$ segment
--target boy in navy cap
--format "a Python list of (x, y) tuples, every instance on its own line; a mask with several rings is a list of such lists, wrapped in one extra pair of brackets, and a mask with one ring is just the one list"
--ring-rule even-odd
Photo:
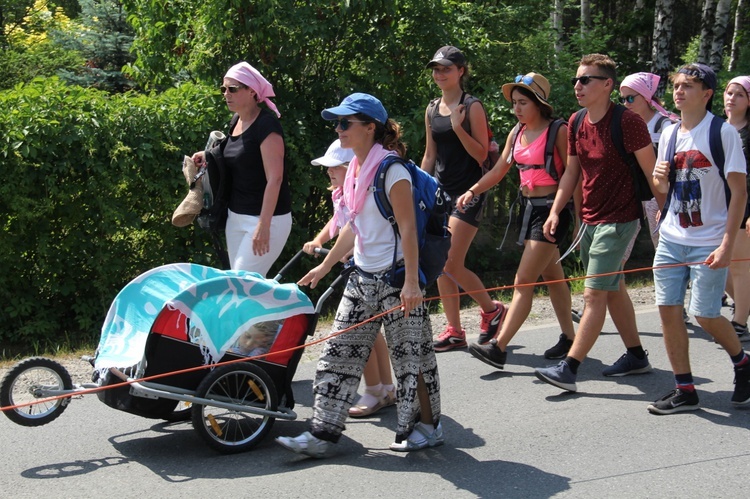
[[(690, 366), (688, 335), (682, 316), (682, 308), (688, 282), (692, 282), (689, 312), (694, 315), (699, 325), (727, 351), (734, 365), (735, 385), (731, 403), (738, 406), (750, 404), (750, 362), (729, 320), (721, 315), (721, 301), (733, 247), (746, 203), (746, 167), (739, 136), (735, 128), (709, 112), (716, 87), (716, 75), (712, 69), (702, 64), (691, 64), (683, 67), (671, 76), (675, 106), (681, 113), (682, 121), (667, 128), (660, 138), (657, 163), (653, 174), (663, 193), (671, 181), (665, 208), (662, 212), (659, 243), (654, 260), (654, 279), (666, 350), (675, 376), (676, 389), (648, 406), (649, 412), (660, 415), (699, 409), (699, 403)], [(720, 129), (721, 145), (725, 158), (722, 175), (717, 149), (711, 147), (710, 132), (713, 120)]]

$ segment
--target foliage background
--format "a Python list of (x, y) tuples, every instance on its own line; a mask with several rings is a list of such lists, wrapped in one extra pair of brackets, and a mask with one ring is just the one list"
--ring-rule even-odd
[[(654, 0), (646, 0), (642, 12), (623, 2), (598, 1), (590, 34), (580, 37), (578, 2), (564, 1), (564, 51), (555, 50), (550, 18), (553, 1), (359, 0), (102, 0), (32, 1), (38, 21), (25, 23), (23, 3), (1, 0), (0, 67), (13, 71), (0, 84), (0, 149), (6, 180), (0, 186), (0, 347), (88, 342), (95, 337), (110, 303), (120, 288), (139, 273), (164, 263), (187, 261), (217, 265), (205, 235), (196, 228), (177, 229), (169, 223), (172, 211), (185, 194), (180, 158), (202, 148), (211, 129), (224, 129), (230, 117), (216, 88), (227, 68), (242, 59), (252, 63), (274, 84), (286, 137), (286, 159), (292, 183), (294, 227), (281, 264), (326, 223), (330, 213), (326, 177), (309, 160), (322, 154), (336, 135), (319, 113), (355, 90), (377, 95), (402, 127), (412, 160), (420, 161), (424, 142), (424, 108), (438, 94), (425, 65), (437, 48), (450, 44), (462, 48), (471, 64), (470, 92), (483, 99), (492, 128), (501, 141), (516, 122), (499, 89), (517, 74), (535, 71), (547, 75), (553, 86), (551, 101), (560, 116), (566, 117), (577, 108), (569, 83), (581, 54), (596, 51), (607, 52), (620, 63), (620, 75), (647, 69), (627, 43), (637, 35), (651, 36)], [(487, 283), (510, 282), (520, 254), (511, 241), (497, 252), (517, 183), (513, 178), (495, 187), (484, 226), (468, 260)], [(694, 48), (700, 28), (699, 0), (676, 0), (673, 57), (676, 67)], [(85, 48), (71, 42), (76, 33), (87, 33)], [(750, 73), (746, 55), (738, 72)], [(107, 27), (99, 21), (104, 11), (110, 16)]]

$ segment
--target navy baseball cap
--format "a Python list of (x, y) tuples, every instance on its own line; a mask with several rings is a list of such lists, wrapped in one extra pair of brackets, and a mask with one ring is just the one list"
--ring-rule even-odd
[(382, 124), (385, 124), (388, 118), (387, 112), (381, 102), (373, 96), (365, 93), (354, 93), (344, 98), (339, 106), (334, 107), (323, 110), (321, 114), (324, 119), (329, 120), (334, 120), (341, 116), (346, 116), (360, 113), (365, 115)]
[[(694, 77), (698, 79), (715, 93), (717, 86), (717, 78), (713, 69), (706, 65), (701, 63), (693, 63), (679, 69), (678, 72), (679, 73)], [(713, 94), (706, 104), (706, 109), (710, 111), (712, 108)]]

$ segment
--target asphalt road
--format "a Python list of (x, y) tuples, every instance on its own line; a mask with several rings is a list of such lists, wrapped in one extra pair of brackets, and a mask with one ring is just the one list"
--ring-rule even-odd
[(673, 380), (663, 347), (656, 309), (651, 306), (638, 310), (638, 322), (654, 371), (649, 374), (611, 379), (600, 376), (600, 369), (616, 360), (625, 350), (609, 321), (590, 357), (581, 365), (577, 394), (569, 394), (535, 380), (533, 368), (550, 364), (540, 354), (554, 343), (559, 333), (554, 323), (521, 330), (503, 373), (475, 360), (465, 351), (438, 354), (442, 386), (443, 418), (446, 446), (405, 455), (388, 451), (395, 426), (395, 409), (389, 408), (371, 419), (351, 420), (334, 456), (323, 461), (297, 456), (276, 445), (272, 437), (298, 434), (306, 429), (305, 419), (311, 415), (311, 383), (316, 363), (301, 363), (294, 384), (300, 419), (293, 422), (277, 421), (270, 435), (248, 454), (221, 456), (204, 445), (189, 423), (167, 424), (112, 410), (92, 395), (74, 401), (60, 419), (40, 428), (24, 428), (0, 417), (0, 439), (4, 456), (0, 460), (0, 489), (5, 497), (185, 497), (235, 496), (240, 497), (630, 497), (744, 497), (750, 490), (746, 473), (750, 466), (750, 410), (731, 407), (733, 375), (729, 357), (697, 326), (690, 326), (693, 367), (703, 410), (667, 416), (650, 415), (645, 406), (671, 389)]

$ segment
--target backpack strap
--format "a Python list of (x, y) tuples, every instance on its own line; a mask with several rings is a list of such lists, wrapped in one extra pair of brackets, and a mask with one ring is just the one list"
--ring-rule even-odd
[(547, 138), (545, 146), (545, 170), (549, 176), (559, 183), (559, 176), (554, 164), (554, 154), (556, 143), (556, 138), (559, 128), (564, 125), (567, 126), (563, 119), (557, 118), (552, 121), (549, 125)]
[(718, 168), (721, 179), (723, 180), (727, 207), (729, 207), (731, 196), (731, 192), (725, 177), (724, 166), (725, 168), (725, 154), (721, 134), (721, 130), (724, 123), (724, 120), (715, 115), (714, 115), (710, 124), (709, 133), (709, 147), (715, 166)]
[(576, 112), (575, 115), (573, 126), (573, 131), (574, 135), (577, 135), (583, 120), (587, 114), (587, 109), (584, 108)]
[(659, 115), (661, 116), (658, 118), (654, 128), (655, 133), (656, 132), (661, 132), (664, 127), (665, 122), (669, 122), (666, 124), (671, 124), (672, 120), (668, 117), (663, 115)]
[(515, 162), (514, 155), (514, 149), (516, 141), (520, 132), (521, 132), (522, 126), (520, 122), (514, 126), (511, 132), (512, 137), (511, 140), (511, 144), (510, 157), (509, 155), (510, 162)]

